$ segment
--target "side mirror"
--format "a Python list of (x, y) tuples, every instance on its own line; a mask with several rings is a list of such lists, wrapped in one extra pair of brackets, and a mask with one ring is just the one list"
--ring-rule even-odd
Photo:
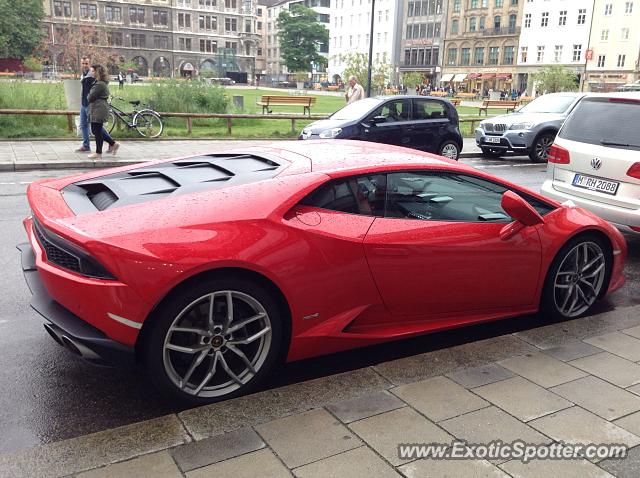
[(504, 211), (516, 221), (506, 226), (500, 231), (500, 235), (503, 240), (508, 239), (514, 235), (526, 226), (533, 226), (539, 224), (544, 223), (542, 216), (526, 201), (523, 198), (512, 191), (507, 191), (502, 195), (501, 205)]

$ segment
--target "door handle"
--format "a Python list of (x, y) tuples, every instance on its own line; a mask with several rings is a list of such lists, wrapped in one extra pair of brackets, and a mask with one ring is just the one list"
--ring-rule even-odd
[(373, 247), (372, 250), (375, 254), (382, 256), (408, 256), (409, 254), (408, 250), (404, 248), (396, 247)]

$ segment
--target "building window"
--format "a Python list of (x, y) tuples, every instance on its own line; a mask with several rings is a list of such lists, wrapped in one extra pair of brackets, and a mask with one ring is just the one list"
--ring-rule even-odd
[(225, 0), (225, 8), (234, 9), (238, 8), (237, 7), (237, 0)]
[(476, 30), (476, 17), (471, 17), (469, 21), (469, 32), (475, 32)]
[(453, 3), (453, 12), (460, 12), (461, 6), (461, 0), (454, 0)]
[(497, 65), (499, 61), (499, 47), (490, 47), (489, 50), (489, 64), (492, 65)]
[(500, 15), (496, 15), (494, 18), (494, 24), (493, 26), (495, 30), (496, 30), (500, 29), (501, 25), (501, 17)]
[(632, 1), (628, 1), (626, 2), (625, 3), (625, 14), (631, 14), (633, 11), (633, 3)]
[(514, 63), (514, 59), (515, 47), (513, 46), (505, 46), (504, 49), (503, 60), (503, 64), (507, 65), (511, 65)]
[(479, 24), (479, 30), (481, 31), (485, 29), (486, 23), (486, 17), (482, 16), (484, 17), (480, 17)]
[(117, 6), (113, 6), (107, 5), (105, 8), (105, 20), (112, 22), (122, 22), (122, 12), (121, 7)]
[(557, 63), (561, 62), (562, 53), (563, 49), (563, 45), (555, 45), (554, 54), (554, 62)]
[(475, 9), (478, 8), (478, 0), (470, 0), (469, 8), (471, 9)]
[(262, 31), (263, 27), (263, 25), (261, 21), (258, 21), (257, 24), (257, 29), (258, 31)]
[(623, 55), (618, 55), (617, 66), (617, 67), (621, 67), (620, 68), (625, 66), (626, 55), (622, 54)]
[(216, 6), (216, 0), (199, 0), (199, 5), (201, 9), (210, 9)]
[(169, 40), (167, 36), (154, 36), (154, 47), (158, 49), (165, 49), (165, 50), (169, 48)]
[(567, 15), (567, 11), (565, 10), (563, 10), (559, 12), (559, 18), (558, 25), (560, 26), (564, 26), (566, 25)]
[(97, 5), (93, 4), (81, 3), (80, 6), (80, 15), (81, 19), (87, 20), (88, 19), (93, 20), (97, 20)]
[(183, 13), (179, 13), (178, 16), (178, 27), (181, 28), (187, 29), (191, 29), (191, 15), (189, 14)]
[(578, 18), (577, 23), (578, 25), (582, 25), (586, 23), (586, 9), (579, 9), (578, 12)]
[(457, 56), (457, 48), (449, 48), (447, 52), (447, 64), (450, 65), (454, 65), (456, 64)]
[(503, 0), (495, 0), (495, 7), (502, 7), (503, 5)]
[(510, 3), (511, 6), (517, 6), (518, 4), (518, 0), (511, 0)]
[(121, 32), (107, 32), (107, 44), (110, 46), (122, 46), (123, 44), (123, 36)]
[(209, 15), (199, 15), (199, 29), (202, 31), (208, 30), (213, 31), (217, 31), (217, 17)]
[(544, 12), (542, 13), (541, 22), (541, 27), (547, 27), (548, 25), (549, 16), (549, 12)]
[(521, 47), (521, 61), (522, 63), (526, 63), (528, 58), (528, 47)]
[(544, 58), (544, 53), (545, 47), (543, 46), (537, 46), (537, 53), (536, 62), (539, 63), (543, 62)]
[(602, 68), (605, 66), (605, 55), (599, 55), (597, 61), (597, 67)]
[(517, 15), (516, 14), (512, 14), (510, 15), (509, 16), (509, 23), (508, 25), (509, 29), (509, 33), (515, 32)]
[(483, 65), (484, 63), (484, 47), (476, 47), (474, 50), (474, 64), (477, 65)]
[(607, 29), (603, 29), (601, 32), (601, 41), (608, 41), (609, 35), (609, 30)]
[(236, 51), (237, 49), (237, 42), (225, 42), (225, 48), (228, 49)]
[(531, 24), (531, 14), (525, 14), (524, 23), (524, 28), (530, 28)]
[(481, 8), (487, 8), (488, 6), (488, 0), (481, 0)]
[(217, 43), (216, 41), (200, 39), (200, 52), (207, 53), (216, 53), (217, 51)]
[(153, 21), (154, 25), (158, 25), (167, 26), (168, 24), (168, 15), (167, 10), (155, 9), (153, 11)]
[(70, 1), (57, 1), (57, 0), (53, 2), (54, 8), (54, 15), (60, 17), (72, 17), (72, 7)]
[(581, 61), (582, 53), (582, 45), (580, 44), (574, 44), (573, 47), (573, 55), (572, 59), (574, 62)]
[(145, 48), (146, 46), (146, 42), (145, 35), (143, 34), (131, 34), (131, 47), (138, 48)]
[(612, 14), (612, 10), (613, 4), (611, 3), (607, 3), (609, 4), (605, 4), (605, 8), (604, 13), (605, 16), (609, 16)]
[(459, 28), (459, 21), (458, 19), (454, 19), (452, 22), (451, 27), (451, 33), (454, 34), (458, 34)]
[(621, 31), (621, 40), (628, 40), (629, 36), (629, 28), (622, 28)]
[(237, 31), (237, 19), (233, 18), (225, 18), (225, 31)]
[(130, 22), (133, 23), (139, 23), (141, 24), (145, 23), (145, 12), (144, 8), (140, 7), (129, 7), (130, 18)]
[(470, 48), (461, 48), (461, 57), (460, 64), (463, 65), (469, 65), (470, 63)]

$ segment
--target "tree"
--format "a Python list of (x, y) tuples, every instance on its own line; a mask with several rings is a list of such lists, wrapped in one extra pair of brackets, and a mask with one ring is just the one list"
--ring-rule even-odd
[[(355, 76), (366, 91), (368, 84), (368, 55), (363, 53), (348, 53), (341, 58), (346, 66), (343, 72), (343, 79), (346, 81), (351, 75)], [(382, 90), (388, 81), (390, 75), (391, 69), (390, 65), (385, 61), (377, 61), (372, 66), (372, 88), (373, 92)]]
[(543, 68), (533, 75), (533, 79), (536, 90), (546, 93), (551, 93), (567, 91), (576, 91), (578, 87), (578, 80), (576, 75), (569, 70), (559, 65), (552, 66)]
[(107, 33), (103, 30), (91, 26), (77, 25), (70, 22), (56, 28), (55, 43), (47, 44), (47, 53), (51, 61), (55, 63), (60, 71), (79, 73), (80, 69), (80, 59), (85, 56), (91, 59), (92, 64), (100, 64), (112, 70), (121, 62), (121, 57), (108, 47), (102, 46), (107, 44)]
[(17, 58), (21, 60), (32, 55), (41, 42), (43, 35), (40, 24), (44, 14), (42, 0), (0, 0), (0, 58)]
[(416, 85), (424, 83), (424, 74), (417, 72), (406, 72), (402, 74), (402, 84), (410, 90)]
[(317, 13), (311, 9), (300, 5), (294, 5), (291, 9), (291, 13), (284, 9), (277, 18), (278, 35), (282, 57), (287, 68), (291, 72), (309, 72), (314, 64), (319, 66), (326, 67), (327, 61), (318, 51), (320, 44), (328, 45), (329, 39), (329, 32), (324, 26), (317, 22)]

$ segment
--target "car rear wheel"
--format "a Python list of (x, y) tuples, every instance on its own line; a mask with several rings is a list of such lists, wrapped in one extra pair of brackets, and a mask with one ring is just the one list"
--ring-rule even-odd
[(458, 144), (454, 141), (447, 141), (441, 145), (439, 151), (440, 155), (449, 159), (458, 160), (460, 153), (460, 148)]
[(216, 279), (208, 280), (177, 295), (167, 303), (155, 318), (149, 337), (145, 345), (145, 361), (154, 383), (165, 395), (188, 404), (212, 403), (245, 394), (254, 389), (266, 378), (276, 362), (282, 342), (283, 332), (278, 307), (262, 287), (256, 284), (239, 279), (231, 278), (226, 280)]
[(501, 153), (501, 151), (483, 147), (484, 148), (481, 148), (483, 157), (487, 157), (492, 158), (496, 158), (500, 157)]
[(596, 300), (606, 290), (612, 262), (609, 249), (601, 239), (587, 234), (573, 239), (563, 246), (554, 260), (547, 275), (544, 287), (541, 307), (543, 311), (557, 319), (576, 318), (589, 312)]
[(529, 153), (530, 159), (536, 162), (546, 162), (549, 151), (550, 148), (555, 139), (555, 133), (548, 132), (544, 132), (536, 137)]

